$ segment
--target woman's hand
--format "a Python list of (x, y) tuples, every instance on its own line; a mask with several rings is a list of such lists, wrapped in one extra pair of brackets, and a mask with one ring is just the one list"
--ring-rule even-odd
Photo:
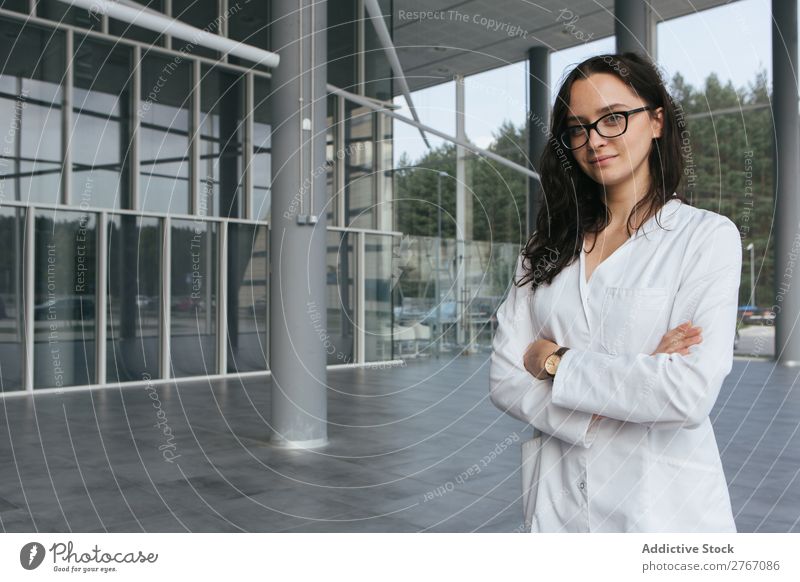
[(656, 350), (651, 355), (658, 353), (678, 353), (684, 355), (689, 355), (689, 347), (698, 344), (702, 341), (702, 327), (691, 326), (691, 322), (686, 322), (667, 332), (663, 337)]
[(558, 344), (545, 339), (541, 339), (531, 343), (527, 349), (523, 359), (525, 369), (533, 376), (538, 379), (543, 380), (550, 378), (549, 374), (544, 370), (544, 365), (545, 359), (559, 348)]

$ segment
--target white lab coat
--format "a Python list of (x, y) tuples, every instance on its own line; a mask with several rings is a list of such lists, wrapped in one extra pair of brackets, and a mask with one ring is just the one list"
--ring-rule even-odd
[[(736, 532), (727, 485), (709, 415), (732, 364), (742, 257), (740, 233), (732, 221), (718, 214), (687, 205), (672, 197), (656, 217), (595, 268), (588, 285), (585, 280), (584, 253), (549, 284), (539, 287), (532, 297), (530, 286), (513, 286), (498, 312), (490, 370), (490, 398), (498, 408), (545, 433), (534, 499), (533, 532)], [(543, 337), (570, 349), (562, 359), (555, 379), (537, 380), (525, 370), (522, 357), (530, 342)], [(653, 353), (665, 332), (688, 320), (702, 328), (703, 342), (689, 349), (690, 355)], [(522, 257), (518, 257), (515, 282), (522, 276)], [(592, 412), (607, 417), (592, 423)]]

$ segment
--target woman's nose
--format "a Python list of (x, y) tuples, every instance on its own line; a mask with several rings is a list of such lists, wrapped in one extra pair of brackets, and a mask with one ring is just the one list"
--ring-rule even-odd
[(589, 133), (589, 144), (591, 148), (595, 148), (600, 145), (607, 143), (607, 138), (601, 136), (597, 130), (593, 128)]

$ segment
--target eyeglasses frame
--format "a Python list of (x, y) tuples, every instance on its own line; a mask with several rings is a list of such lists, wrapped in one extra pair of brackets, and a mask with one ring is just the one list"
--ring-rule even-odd
[[(572, 151), (582, 148), (589, 142), (591, 129), (594, 129), (601, 137), (608, 138), (618, 137), (627, 132), (629, 121), (629, 117), (634, 114), (640, 112), (655, 109), (650, 106), (645, 106), (633, 109), (626, 111), (612, 111), (602, 116), (592, 123), (588, 124), (580, 124), (570, 127), (577, 127), (579, 126), (583, 128), (587, 139), (579, 146), (573, 147), (567, 144), (570, 137), (566, 135), (569, 128), (561, 132), (560, 137), (561, 143), (568, 149)], [(605, 135), (599, 130), (598, 125), (602, 120), (613, 115), (624, 115), (625, 119), (625, 127), (622, 132), (612, 136)]]

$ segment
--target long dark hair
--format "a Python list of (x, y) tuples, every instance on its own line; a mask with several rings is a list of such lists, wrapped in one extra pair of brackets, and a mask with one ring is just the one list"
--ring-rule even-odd
[[(570, 111), (569, 100), (573, 83), (596, 73), (610, 73), (625, 83), (653, 109), (663, 107), (663, 128), (661, 137), (653, 140), (648, 162), (651, 180), (647, 193), (635, 206), (628, 219), (627, 226), (630, 237), (631, 221), (637, 216), (653, 216), (676, 192), (682, 177), (683, 167), (680, 132), (675, 105), (667, 90), (659, 72), (651, 61), (635, 53), (601, 55), (590, 58), (577, 65), (565, 78), (558, 92), (553, 111), (548, 144), (541, 158), (540, 169), (543, 198), (537, 218), (535, 231), (531, 234), (522, 253), (525, 274), (516, 285), (521, 286), (530, 282), (534, 291), (540, 284), (550, 284), (557, 274), (578, 257), (587, 233), (598, 233), (608, 225), (608, 212), (603, 195), (603, 185), (594, 181), (580, 169), (571, 151), (564, 147), (558, 137), (566, 127), (566, 119)], [(677, 199), (688, 202), (679, 194)]]

